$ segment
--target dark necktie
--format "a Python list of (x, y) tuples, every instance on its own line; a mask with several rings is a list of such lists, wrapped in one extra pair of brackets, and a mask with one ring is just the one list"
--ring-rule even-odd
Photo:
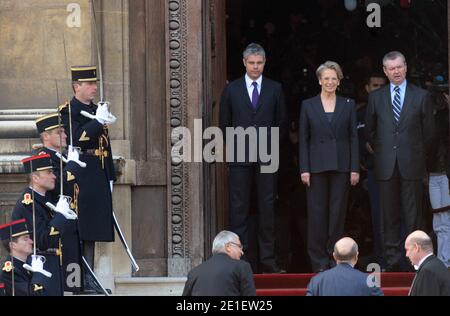
[(402, 108), (401, 107), (400, 88), (399, 86), (396, 86), (394, 89), (395, 92), (393, 104), (393, 111), (395, 120), (397, 123), (399, 122)]
[(252, 84), (254, 88), (253, 87), (252, 99), (252, 103), (254, 110), (255, 108), (256, 110), (259, 99), (258, 84), (257, 82), (253, 82)]

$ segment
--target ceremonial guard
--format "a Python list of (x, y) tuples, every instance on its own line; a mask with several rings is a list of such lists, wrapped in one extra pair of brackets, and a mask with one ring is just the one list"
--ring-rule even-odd
[[(79, 153), (70, 145), (67, 151), (67, 158), (63, 155), (61, 160), (61, 154), (67, 147), (67, 136), (61, 123), (59, 113), (54, 113), (38, 118), (36, 121), (37, 130), (39, 132), (43, 147), (37, 148), (35, 154), (38, 155), (46, 154), (50, 155), (51, 160), (55, 177), (55, 188), (47, 193), (47, 195), (53, 204), (57, 203), (60, 195), (72, 197), (72, 201), (76, 201), (77, 192), (78, 190), (76, 181), (83, 176), (83, 172), (86, 165), (79, 160)], [(78, 232), (78, 221), (70, 221), (64, 235), (61, 236), (62, 244), (63, 263), (64, 281), (75, 271), (79, 271), (82, 266), (81, 257), (81, 249), (80, 240)], [(65, 291), (70, 292), (81, 292), (81, 282), (64, 282)], [(70, 205), (73, 210), (77, 207), (74, 202)], [(61, 179), (63, 184), (61, 187)]]
[[(116, 178), (110, 140), (108, 133), (108, 125), (113, 123), (117, 120), (109, 111), (107, 103), (94, 104), (93, 102), (97, 94), (97, 70), (96, 66), (71, 67), (72, 75), (72, 84), (75, 95), (71, 102), (60, 107), (64, 127), (69, 139), (69, 144), (81, 150), (80, 159), (87, 164), (84, 177), (77, 179), (78, 193), (75, 201), (79, 218), (79, 229), (80, 237), (83, 243), (83, 254), (92, 269), (94, 265), (95, 242), (114, 242), (114, 223), (112, 203), (112, 186)], [(88, 282), (90, 278), (86, 275)]]
[[(0, 233), (1, 239), (5, 248), (9, 254), (2, 266), (0, 281), (0, 296), (38, 296), (45, 295), (45, 290), (44, 286), (48, 281), (46, 276), (39, 272), (31, 272), (23, 267), (27, 264), (27, 259), (33, 252), (33, 242), (30, 236), (30, 232), (27, 226), (26, 220), (23, 219), (0, 226)], [(35, 261), (34, 270), (39, 270), (39, 261)]]
[(38, 156), (33, 156), (22, 160), (26, 173), (29, 174), (29, 187), (25, 190), (16, 204), (12, 213), (12, 220), (26, 219), (27, 225), (33, 228), (34, 253), (33, 260), (40, 260), (44, 261), (43, 268), (47, 273), (46, 295), (53, 296), (62, 296), (64, 292), (62, 268), (62, 246), (61, 237), (71, 225), (70, 221), (74, 220), (78, 217), (70, 208), (67, 200), (61, 197), (56, 206), (52, 205), (49, 198), (46, 196), (47, 192), (54, 190), (56, 178), (52, 171), (53, 167), (49, 154), (42, 154)]

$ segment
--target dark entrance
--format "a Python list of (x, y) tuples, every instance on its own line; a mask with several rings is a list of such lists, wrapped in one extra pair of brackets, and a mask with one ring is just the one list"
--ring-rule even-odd
[[(364, 3), (376, 1), (358, 1), (358, 7), (351, 12), (346, 9), (342, 0), (281, 2), (266, 0), (227, 0), (227, 79), (231, 81), (243, 75), (242, 52), (247, 43), (256, 42), (264, 46), (268, 55), (265, 75), (282, 83), (285, 91), (289, 115), (290, 137), (283, 142), (279, 175), (279, 192), (276, 216), (277, 246), (279, 265), (292, 273), (310, 271), (306, 246), (306, 210), (305, 191), (299, 180), (298, 171), (297, 125), (301, 101), (319, 93), (319, 88), (315, 74), (316, 68), (326, 60), (336, 61), (343, 67), (345, 79), (341, 84), (340, 94), (353, 98), (360, 104), (368, 97), (364, 92), (365, 79), (372, 73), (382, 71), (381, 62), (383, 55), (389, 51), (398, 50), (405, 54), (408, 64), (408, 80), (426, 88), (426, 82), (441, 75), (447, 83), (448, 63), (448, 42), (447, 1), (377, 1), (383, 4), (381, 8), (381, 28), (368, 28), (366, 21), (369, 14)], [(368, 197), (366, 180), (362, 179), (361, 185), (353, 190), (350, 195), (345, 234), (354, 238), (360, 246), (360, 261), (361, 267), (372, 261), (372, 246), (371, 215)], [(432, 232), (430, 207), (425, 204), (426, 231)], [(428, 204), (428, 190), (424, 185), (425, 200)], [(250, 252), (250, 259), (256, 256)]]

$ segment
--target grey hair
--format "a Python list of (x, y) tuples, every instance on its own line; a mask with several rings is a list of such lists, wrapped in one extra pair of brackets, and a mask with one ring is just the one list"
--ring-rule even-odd
[(212, 248), (212, 252), (213, 254), (224, 253), (226, 244), (233, 242), (237, 242), (239, 239), (238, 235), (233, 232), (224, 230), (219, 233), (218, 234), (214, 239)]
[(261, 45), (254, 43), (252, 43), (247, 46), (243, 53), (243, 58), (246, 59), (251, 55), (258, 55), (263, 57), (265, 61), (266, 57), (266, 54), (264, 49)]
[(394, 60), (398, 58), (401, 58), (406, 66), (406, 59), (404, 55), (401, 52), (397, 51), (393, 51), (386, 54), (383, 59), (383, 65), (385, 68), (387, 60)]
[(334, 250), (334, 254), (337, 261), (342, 262), (350, 262), (354, 259), (355, 259), (358, 253), (358, 246), (356, 242), (352, 245), (352, 246), (351, 250), (347, 253), (343, 253), (339, 252), (338, 247), (337, 248), (335, 244)]
[(331, 61), (326, 61), (326, 62), (320, 65), (316, 71), (316, 75), (319, 80), (320, 80), (323, 72), (324, 71), (328, 69), (335, 70), (337, 74), (339, 80), (341, 80), (344, 78), (342, 70), (339, 64), (335, 62)]
[(428, 252), (432, 252), (434, 251), (433, 244), (431, 239), (427, 234), (427, 237), (413, 237), (408, 241), (411, 243), (417, 243), (423, 251)]

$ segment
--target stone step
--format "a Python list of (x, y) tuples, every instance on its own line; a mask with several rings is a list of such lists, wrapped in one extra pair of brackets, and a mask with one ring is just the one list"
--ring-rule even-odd
[(181, 296), (186, 280), (186, 278), (153, 277), (129, 278), (120, 277), (115, 279), (115, 290), (114, 295), (119, 296)]

